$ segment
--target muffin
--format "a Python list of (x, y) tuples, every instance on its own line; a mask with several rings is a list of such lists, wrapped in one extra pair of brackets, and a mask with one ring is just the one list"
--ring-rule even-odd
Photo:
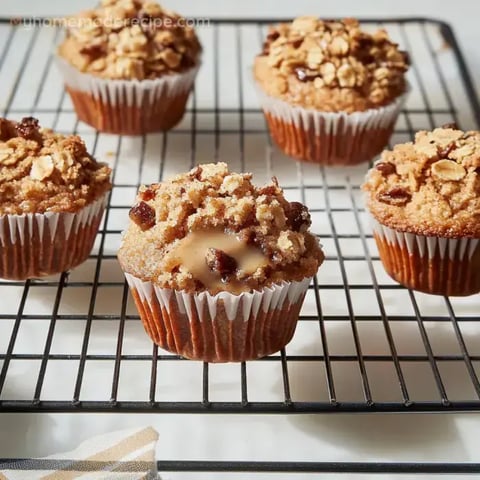
[(428, 132), (422, 131), (417, 133), (414, 142), (396, 145), (392, 151), (385, 151), (377, 164), (369, 171), (366, 182), (363, 187), (367, 194), (367, 205), (373, 220), (374, 235), (384, 267), (390, 276), (406, 287), (432, 294), (459, 296), (471, 295), (480, 292), (480, 132), (472, 131), (464, 132), (451, 125)]
[(272, 138), (283, 152), (299, 160), (327, 165), (352, 165), (371, 160), (387, 145), (408, 89), (405, 77), (409, 62), (406, 52), (399, 50), (398, 45), (392, 42), (383, 29), (371, 34), (361, 31), (357, 20), (329, 21), (309, 16), (296, 18), (292, 23), (282, 23), (270, 28), (261, 54), (256, 57), (254, 65), (254, 74), (261, 103)]
[(306, 207), (297, 202), (287, 202), (275, 178), (270, 185), (258, 188), (251, 183), (251, 174), (230, 173), (225, 163), (202, 165), (162, 183), (140, 188), (138, 202), (130, 211), (130, 224), (124, 235), (118, 257), (125, 274), (145, 328), (152, 340), (164, 349), (188, 358), (212, 362), (244, 361), (268, 355), (283, 348), (292, 338), (306, 291), (324, 257), (316, 237), (308, 231), (311, 218)]
[(28, 117), (16, 123), (0, 117), (0, 278), (18, 280), (54, 274), (73, 268), (85, 260), (91, 251), (111, 187), (109, 167), (96, 161), (87, 151), (84, 142), (76, 135), (65, 136), (39, 127), (38, 120)]
[(193, 29), (184, 18), (148, 0), (103, 0), (98, 8), (84, 12), (68, 20), (66, 37), (58, 48), (57, 63), (64, 77), (65, 85), (80, 120), (103, 132), (132, 135), (171, 129), (180, 121), (184, 114), (187, 101), (200, 65), (201, 46)]

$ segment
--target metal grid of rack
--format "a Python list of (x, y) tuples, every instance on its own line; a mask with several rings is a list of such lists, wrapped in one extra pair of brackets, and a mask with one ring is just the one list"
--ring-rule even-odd
[[(0, 412), (77, 412), (260, 413), (480, 411), (480, 350), (478, 346), (480, 303), (478, 296), (462, 299), (434, 297), (413, 292), (394, 283), (383, 271), (366, 219), (360, 189), (366, 166), (340, 170), (296, 163), (272, 147), (262, 115), (256, 101), (250, 73), (252, 59), (260, 47), (269, 20), (212, 21), (199, 31), (206, 55), (185, 119), (171, 132), (134, 138), (103, 135), (78, 122), (54, 68), (51, 53), (61, 34), (56, 27), (16, 25), (6, 19), (0, 22), (0, 84), (4, 93), (0, 106), (0, 112), (13, 118), (31, 115), (38, 117), (43, 125), (84, 137), (94, 155), (114, 166), (114, 188), (91, 258), (76, 270), (44, 279), (21, 282), (0, 281)], [(326, 260), (309, 289), (294, 340), (279, 353), (257, 361), (233, 365), (211, 365), (188, 361), (151, 345), (144, 333), (114, 255), (138, 184), (154, 182), (199, 163), (222, 159), (228, 161), (233, 170), (252, 171), (259, 182), (276, 175), (291, 200), (301, 200), (311, 208), (314, 230), (324, 246)], [(412, 92), (398, 122), (392, 143), (410, 139), (416, 130), (454, 121), (465, 129), (480, 125), (480, 108), (461, 53), (449, 25), (424, 19), (364, 20), (365, 28), (383, 26), (410, 52), (413, 63), (409, 76)], [(440, 471), (436, 465), (407, 464), (403, 466), (328, 464), (291, 464), (282, 469), (301, 471), (427, 472), (444, 471), (467, 472), (480, 471), (479, 465), (454, 465)], [(162, 468), (196, 471), (251, 470), (276, 471), (273, 464), (172, 462)]]

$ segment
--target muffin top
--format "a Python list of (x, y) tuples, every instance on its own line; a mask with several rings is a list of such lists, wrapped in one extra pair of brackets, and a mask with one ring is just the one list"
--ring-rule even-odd
[(102, 196), (107, 191), (111, 189), (110, 177), (111, 169), (105, 164), (99, 163), (87, 152), (84, 142), (76, 135), (65, 136), (39, 127), (38, 120), (28, 116), (17, 123), (0, 117), (0, 215), (54, 212), (69, 212), (73, 213)]
[(381, 159), (369, 172), (363, 188), (367, 193), (369, 210), (380, 223), (397, 230), (423, 235), (454, 238), (459, 237), (471, 237), (480, 238), (480, 132), (476, 131), (463, 132), (454, 126), (447, 125), (429, 132), (421, 131), (416, 134), (414, 142), (396, 145), (393, 150), (383, 152)]
[(188, 25), (188, 21), (179, 15), (163, 8), (156, 3), (146, 0), (102, 0), (98, 8), (86, 11), (64, 21), (67, 27), (67, 36), (59, 48), (59, 55), (80, 71), (104, 78), (113, 79), (139, 80), (152, 79), (190, 69), (198, 63), (201, 47), (193, 28)]
[(260, 189), (251, 183), (252, 174), (231, 173), (225, 163), (199, 165), (186, 174), (179, 175), (165, 182), (141, 187), (137, 198), (138, 202), (130, 211), (130, 224), (125, 233), (119, 253), (119, 259), (124, 271), (144, 280), (153, 282), (162, 287), (193, 292), (209, 291), (212, 295), (224, 290), (235, 294), (260, 288), (283, 281), (298, 281), (315, 274), (324, 257), (316, 237), (308, 231), (311, 221), (307, 208), (298, 202), (287, 202), (276, 180)]
[(408, 68), (409, 62), (406, 52), (399, 50), (398, 45), (392, 42), (384, 30), (380, 30), (372, 34), (362, 31), (357, 20), (348, 18), (341, 21), (322, 20), (312, 16), (298, 17), (291, 23), (284, 23), (271, 27), (261, 54), (255, 58), (254, 75), (264, 91), (269, 95), (301, 107), (333, 112), (356, 112), (387, 105), (406, 91), (405, 73)]

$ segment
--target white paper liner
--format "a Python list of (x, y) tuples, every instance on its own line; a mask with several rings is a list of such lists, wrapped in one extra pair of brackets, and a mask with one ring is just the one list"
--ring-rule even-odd
[[(207, 292), (191, 293), (158, 287), (151, 282), (145, 282), (130, 274), (125, 272), (126, 279), (131, 289), (135, 289), (143, 301), (151, 302), (152, 297), (155, 296), (160, 306), (170, 312), (171, 296), (175, 295), (179, 310), (191, 319), (193, 304), (200, 321), (215, 320), (218, 301), (222, 300), (228, 319), (233, 322), (241, 306), (245, 323), (251, 316), (255, 317), (261, 309), (265, 312), (282, 308), (287, 300), (289, 304), (294, 304), (301, 299), (310, 284), (311, 278), (306, 278), (299, 282), (284, 282), (264, 288), (260, 291), (246, 292), (237, 295), (227, 292), (223, 292), (213, 295)], [(210, 318), (205, 318), (205, 303), (207, 303)]]
[(262, 109), (273, 116), (281, 119), (286, 123), (292, 124), (305, 130), (309, 130), (312, 128), (317, 136), (324, 135), (339, 135), (346, 133), (353, 136), (361, 131), (374, 129), (387, 128), (393, 124), (398, 116), (402, 107), (406, 100), (409, 90), (394, 100), (391, 104), (381, 107), (360, 112), (347, 113), (343, 112), (323, 112), (319, 110), (309, 109), (292, 105), (280, 99), (269, 96), (257, 84), (257, 90)]
[(395, 230), (379, 223), (373, 216), (369, 215), (370, 222), (373, 230), (378, 236), (387, 241), (390, 245), (395, 246), (406, 247), (411, 256), (416, 252), (423, 258), (428, 255), (428, 259), (433, 259), (438, 251), (442, 260), (447, 257), (452, 261), (461, 261), (466, 258), (471, 259), (474, 253), (479, 246), (480, 239), (470, 238), (451, 238), (428, 236), (419, 235)]
[(51, 242), (53, 243), (59, 223), (64, 225), (65, 231), (65, 241), (72, 235), (76, 235), (79, 229), (90, 223), (105, 209), (108, 197), (108, 194), (103, 196), (75, 213), (59, 212), (48, 212), (40, 214), (36, 213), (32, 213), (19, 215), (6, 215), (0, 216), (0, 242), (2, 246), (19, 242), (23, 245), (27, 239), (25, 237), (25, 228), (28, 223), (29, 228), (28, 231), (33, 233), (33, 224), (36, 223), (39, 233), (39, 237), (43, 239), (43, 233), (47, 224), (49, 228)]
[(77, 90), (89, 93), (104, 103), (142, 107), (145, 97), (148, 96), (148, 102), (152, 104), (163, 97), (175, 97), (188, 91), (192, 88), (197, 72), (200, 67), (200, 61), (193, 67), (185, 72), (166, 75), (157, 79), (134, 80), (106, 79), (89, 74), (81, 72), (57, 55), (55, 59), (57, 66), (62, 74), (66, 85), (73, 90)]

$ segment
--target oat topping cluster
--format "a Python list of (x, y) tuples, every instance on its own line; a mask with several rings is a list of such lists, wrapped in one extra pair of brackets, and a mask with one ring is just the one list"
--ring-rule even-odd
[(148, 0), (103, 0), (98, 8), (86, 11), (72, 18), (67, 19), (67, 37), (59, 48), (60, 55), (80, 71), (111, 79), (136, 79), (140, 80), (157, 78), (163, 75), (187, 70), (198, 63), (201, 47), (193, 28), (189, 26), (184, 18)]
[(480, 237), (480, 131), (461, 131), (454, 125), (445, 125), (430, 132), (421, 131), (416, 134), (414, 143), (396, 145), (392, 151), (385, 151), (380, 160), (369, 173), (364, 188), (367, 192), (369, 208), (373, 214), (381, 223), (401, 231), (409, 231), (413, 233), (451, 237), (464, 236)]
[(84, 142), (76, 135), (63, 136), (48, 129), (41, 129), (36, 118), (28, 117), (16, 123), (0, 117), (0, 215), (6, 214), (43, 213), (47, 211), (60, 212), (75, 212), (100, 197), (111, 188), (110, 177), (111, 170), (107, 165), (97, 162), (87, 151)]
[[(263, 53), (257, 58), (256, 77), (272, 96), (284, 96), (290, 101), (299, 103), (306, 98), (315, 108), (316, 100), (314, 90), (326, 90), (339, 89), (333, 102), (340, 103), (327, 102), (326, 108), (333, 111), (343, 109), (354, 101), (356, 110), (377, 107), (390, 102), (406, 90), (405, 75), (409, 62), (406, 52), (399, 50), (398, 45), (391, 41), (383, 29), (371, 34), (362, 31), (357, 20), (347, 19), (340, 21), (325, 21), (312, 16), (298, 17), (291, 23), (283, 23), (271, 28), (264, 45)], [(265, 73), (267, 68), (273, 73)], [(326, 105), (323, 98), (322, 105)]]
[(241, 282), (254, 289), (285, 280), (299, 280), (313, 275), (324, 258), (315, 236), (308, 231), (311, 221), (307, 208), (298, 202), (287, 202), (275, 178), (272, 183), (260, 188), (254, 186), (251, 181), (251, 174), (230, 173), (225, 163), (199, 165), (189, 172), (162, 183), (142, 187), (139, 192), (137, 202), (130, 212), (131, 223), (125, 233), (119, 253), (119, 259), (125, 271), (146, 281), (153, 281), (159, 286), (190, 291), (199, 291), (207, 289), (178, 259), (174, 251), (181, 240), (194, 232), (224, 232), (234, 236), (246, 246), (253, 247), (263, 254), (266, 260), (254, 272), (246, 273), (236, 270), (236, 262), (212, 244), (204, 259), (198, 259), (223, 278), (228, 279), (224, 287), (228, 289), (228, 283)]

